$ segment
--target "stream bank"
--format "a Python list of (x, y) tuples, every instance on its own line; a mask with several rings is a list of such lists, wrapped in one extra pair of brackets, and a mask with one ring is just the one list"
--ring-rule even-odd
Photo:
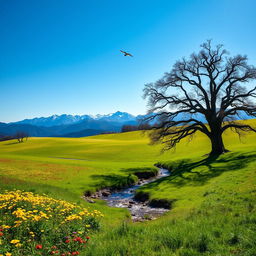
[(137, 184), (127, 188), (114, 192), (108, 189), (104, 189), (92, 195), (85, 197), (86, 201), (93, 203), (93, 199), (101, 199), (106, 201), (109, 206), (114, 207), (122, 208), (126, 208), (130, 211), (131, 215), (133, 221), (139, 221), (152, 220), (157, 218), (163, 214), (169, 211), (171, 207), (172, 201), (161, 199), (157, 200), (157, 199), (150, 200), (149, 202), (147, 197), (145, 198), (136, 195), (136, 190), (144, 185), (145, 185), (170, 175), (170, 173), (167, 169), (159, 168), (157, 175), (148, 179), (140, 179)]

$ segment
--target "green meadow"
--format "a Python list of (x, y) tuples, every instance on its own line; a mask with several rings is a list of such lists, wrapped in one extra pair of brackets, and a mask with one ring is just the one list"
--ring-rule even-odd
[[(210, 145), (208, 139), (202, 134), (198, 133), (191, 141), (185, 140), (178, 144), (176, 149), (160, 154), (161, 145), (151, 146), (145, 133), (135, 132), (101, 135), (83, 138), (30, 138), (21, 144), (14, 140), (0, 142), (0, 191), (19, 189), (40, 193), (44, 193), (55, 198), (68, 200), (90, 208), (100, 210), (105, 216), (101, 221), (101, 229), (93, 234), (90, 244), (83, 255), (111, 255), (115, 256), (122, 255), (132, 256), (147, 255), (172, 255), (183, 256), (206, 255), (231, 255), (256, 256), (256, 250), (256, 147), (256, 133), (250, 133), (240, 138), (230, 130), (224, 134), (225, 147), (231, 151), (217, 158), (208, 158), (206, 154), (210, 152)], [(100, 188), (116, 185), (125, 181), (128, 175), (141, 168), (152, 168), (157, 162), (171, 171), (171, 175), (140, 188), (141, 193), (147, 193), (150, 199), (167, 199), (172, 201), (172, 209), (166, 214), (157, 220), (140, 223), (131, 223), (129, 212), (125, 209), (111, 208), (98, 199), (93, 205), (81, 199), (85, 191), (95, 191)], [(256, 120), (249, 120), (250, 125), (256, 126)]]

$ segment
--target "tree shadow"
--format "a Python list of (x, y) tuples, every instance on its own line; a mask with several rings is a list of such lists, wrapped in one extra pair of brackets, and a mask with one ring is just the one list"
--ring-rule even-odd
[(7, 146), (10, 145), (19, 144), (21, 142), (16, 141), (18, 142), (13, 142), (3, 144)]
[[(247, 167), (249, 163), (256, 160), (256, 151), (246, 153), (229, 153), (219, 156), (209, 156), (199, 161), (192, 161), (189, 159), (185, 159), (164, 164), (160, 164), (162, 168), (170, 169), (170, 176), (161, 178), (143, 186), (147, 187), (145, 188), (156, 189), (163, 182), (166, 184), (170, 184), (173, 186), (179, 187), (187, 185), (194, 186), (200, 186), (205, 184), (211, 179), (220, 175), (225, 172), (236, 171), (241, 169)], [(155, 169), (151, 167), (140, 167), (136, 168), (124, 168), (119, 171), (127, 175), (110, 174), (106, 175), (92, 175), (91, 178), (95, 181), (92, 187), (99, 189), (107, 188), (114, 189), (120, 189), (128, 187), (133, 185), (137, 182), (132, 174), (136, 174), (139, 172), (145, 172), (150, 171)]]
[(209, 180), (220, 175), (225, 172), (236, 171), (247, 167), (249, 163), (256, 160), (256, 155), (255, 151), (246, 154), (244, 153), (229, 153), (219, 156), (209, 156), (202, 160), (194, 162), (188, 159), (186, 159), (167, 164), (162, 164), (161, 166), (170, 170), (171, 174), (170, 176), (156, 181), (146, 185), (148, 189), (149, 188), (155, 188), (163, 181), (171, 184), (178, 187), (185, 186), (183, 185), (200, 186), (206, 184)]

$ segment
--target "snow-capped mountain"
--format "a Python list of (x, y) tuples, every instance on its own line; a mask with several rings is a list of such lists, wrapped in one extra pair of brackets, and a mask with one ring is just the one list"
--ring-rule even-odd
[(30, 119), (26, 119), (21, 121), (5, 124), (7, 123), (0, 123), (0, 136), (11, 136), (20, 131), (27, 132), (29, 136), (50, 137), (57, 137), (61, 136), (68, 137), (90, 136), (90, 135), (103, 133), (110, 132), (120, 132), (123, 125), (127, 125), (128, 124), (133, 125), (138, 124), (136, 117), (128, 113), (119, 111), (117, 112), (105, 115), (98, 115), (94, 116), (84, 115), (69, 115), (65, 114), (61, 115), (54, 115), (47, 117), (42, 117)]
[(94, 120), (98, 120), (114, 122), (123, 122), (136, 121), (136, 119), (137, 117), (130, 114), (126, 112), (122, 112), (118, 111), (117, 112), (105, 115), (99, 115), (99, 114), (94, 117)]
[[(45, 137), (74, 137), (89, 136), (97, 134), (113, 132), (121, 132), (123, 125), (138, 125), (140, 121), (150, 115), (142, 115), (134, 116), (128, 113), (124, 112), (117, 111), (117, 112), (105, 115), (98, 115), (94, 116), (84, 115), (53, 115), (49, 117), (43, 117), (30, 119), (26, 119), (18, 122), (12, 123), (0, 123), (0, 138), (4, 136), (12, 136), (21, 131), (26, 133), (30, 136)], [(251, 117), (242, 113), (234, 119), (248, 119), (253, 117)], [(176, 121), (179, 120), (187, 119), (187, 116), (181, 114), (176, 117)], [(203, 122), (206, 120), (198, 114), (196, 118)], [(158, 120), (154, 120), (149, 123), (152, 124)]]
[(88, 120), (108, 121), (111, 122), (123, 123), (127, 122), (136, 121), (136, 117), (128, 113), (124, 112), (117, 111), (117, 112), (109, 114), (104, 115), (100, 115), (100, 114), (94, 116), (92, 115), (69, 115), (65, 114), (59, 115), (54, 115), (47, 117), (42, 117), (30, 119), (25, 119), (21, 121), (11, 123), (14, 124), (28, 124), (36, 126), (45, 127), (57, 126), (62, 125), (68, 125), (77, 123)]

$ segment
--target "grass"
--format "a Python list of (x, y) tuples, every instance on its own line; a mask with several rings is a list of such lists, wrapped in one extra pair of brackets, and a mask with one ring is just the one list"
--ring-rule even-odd
[[(185, 255), (189, 256), (196, 255), (241, 255), (252, 256), (256, 254), (255, 231), (256, 233), (256, 211), (255, 207), (256, 199), (256, 174), (255, 155), (252, 151), (250, 154), (236, 153), (231, 153), (224, 155), (210, 163), (210, 167), (200, 166), (197, 160), (184, 164), (184, 161), (177, 162), (172, 166), (174, 175), (161, 181), (156, 182), (148, 185), (140, 191), (149, 191), (151, 198), (167, 198), (176, 200), (171, 211), (163, 217), (158, 220), (150, 222), (138, 224), (125, 223), (107, 233), (102, 234), (93, 244), (89, 249), (88, 255)], [(178, 166), (185, 165), (185, 170), (180, 172)], [(199, 168), (203, 168), (200, 170), (195, 170)]]
[[(19, 143), (12, 141), (0, 143), (0, 181), (1, 189), (11, 189), (16, 188), (30, 190), (39, 193), (45, 193), (56, 198), (64, 199), (87, 206), (89, 205), (81, 199), (81, 195), (87, 190), (95, 191), (104, 185), (111, 186), (118, 180), (126, 180), (128, 175), (141, 170), (152, 170), (154, 164), (158, 162), (172, 171), (172, 175), (145, 186), (139, 190), (148, 194), (150, 200), (166, 199), (172, 201), (172, 207), (171, 211), (158, 220), (144, 223), (130, 223), (128, 213), (125, 209), (108, 208), (103, 201), (97, 201), (93, 206), (105, 215), (101, 232), (95, 234), (87, 251), (87, 255), (176, 255), (180, 256), (207, 255), (244, 255), (252, 256), (256, 254), (256, 246), (254, 236), (256, 229), (255, 205), (256, 201), (256, 134), (250, 133), (240, 140), (233, 132), (229, 131), (224, 134), (225, 147), (232, 151), (217, 158), (208, 158), (204, 155), (210, 151), (209, 139), (198, 133), (192, 142), (184, 141), (177, 146), (176, 150), (159, 155), (160, 146), (149, 146), (147, 137), (138, 132), (103, 135), (85, 138), (30, 138), (27, 142)], [(248, 120), (251, 124), (256, 125), (256, 120)]]

